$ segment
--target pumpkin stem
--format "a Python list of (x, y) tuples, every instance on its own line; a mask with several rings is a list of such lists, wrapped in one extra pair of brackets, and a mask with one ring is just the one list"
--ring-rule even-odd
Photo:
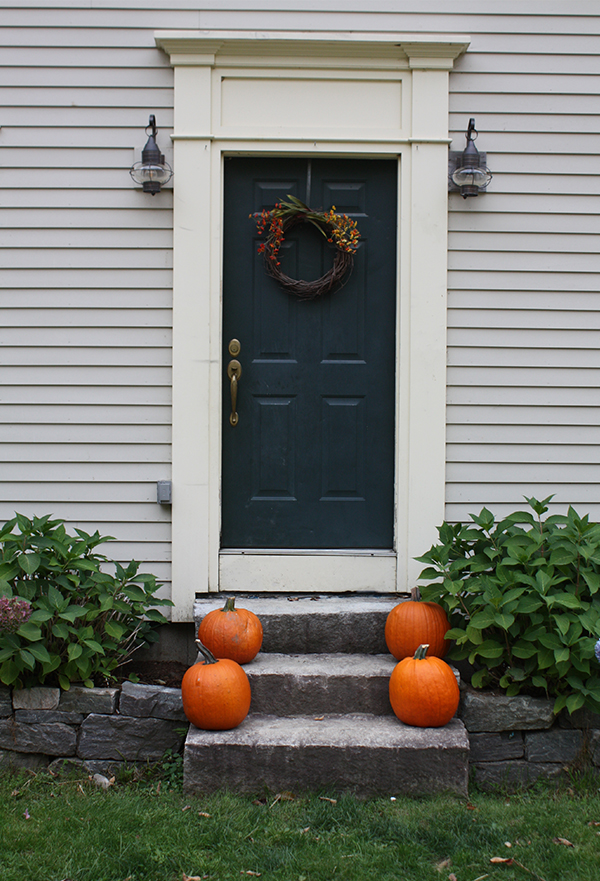
[(205, 663), (209, 664), (213, 664), (218, 663), (218, 661), (206, 646), (198, 639), (196, 639), (195, 642), (199, 652), (203, 657)]
[(411, 589), (411, 597), (412, 601), (416, 601), (417, 602), (421, 600), (421, 596), (419, 587), (417, 586), (416, 586)]
[(224, 606), (222, 610), (224, 612), (231, 611), (235, 611), (235, 597), (233, 596), (227, 598)]
[(425, 659), (427, 652), (429, 648), (429, 644), (421, 644), (416, 650), (414, 655), (414, 659)]

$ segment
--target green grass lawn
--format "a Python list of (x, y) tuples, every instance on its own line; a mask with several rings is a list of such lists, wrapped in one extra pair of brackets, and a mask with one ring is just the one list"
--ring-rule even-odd
[[(357, 800), (353, 797), (324, 794), (243, 797), (225, 793), (197, 798), (182, 793), (174, 764), (157, 768), (139, 782), (117, 782), (104, 792), (83, 775), (52, 777), (47, 773), (0, 776), (0, 881), (184, 881), (184, 877), (220, 880), (260, 877), (265, 881), (325, 881), (331, 879), (387, 881), (473, 881), (477, 879), (539, 881), (600, 881), (600, 807), (598, 781), (507, 796), (472, 793), (469, 803), (456, 798)], [(494, 857), (515, 861), (511, 864), (489, 862)]]

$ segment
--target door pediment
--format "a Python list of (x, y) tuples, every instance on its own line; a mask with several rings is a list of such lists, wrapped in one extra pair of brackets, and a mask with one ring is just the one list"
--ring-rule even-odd
[(261, 66), (297, 67), (318, 66), (324, 68), (336, 68), (352, 59), (359, 69), (364, 70), (370, 67), (422, 68), (451, 69), (455, 60), (468, 49), (470, 38), (465, 35), (404, 34), (391, 32), (379, 33), (357, 33), (199, 30), (165, 30), (155, 32), (155, 43), (171, 56), (172, 63), (179, 65), (243, 66), (257, 63)]

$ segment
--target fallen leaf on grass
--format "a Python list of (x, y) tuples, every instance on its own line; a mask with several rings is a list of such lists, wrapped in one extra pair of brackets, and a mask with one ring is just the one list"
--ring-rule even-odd
[(188, 876), (184, 873), (182, 873), (182, 881), (202, 881), (202, 880), (201, 876)]
[(270, 806), (271, 808), (280, 801), (290, 801), (295, 799), (294, 793), (287, 791), (276, 794), (274, 800)]
[(441, 873), (443, 870), (449, 868), (451, 865), (451, 859), (448, 858), (436, 864), (435, 869), (436, 867), (437, 871)]
[(515, 859), (513, 858), (506, 858), (494, 857), (490, 859), (490, 863), (497, 864), (504, 864), (510, 866), (516, 866), (528, 873), (538, 881), (544, 881), (544, 879)]
[(211, 816), (211, 814), (203, 811), (199, 811), (198, 814), (198, 815), (206, 818), (210, 818)]
[(553, 843), (569, 847), (574, 847), (574, 844), (568, 840), (564, 838), (560, 837), (556, 837), (554, 838), (553, 839)]
[(337, 804), (337, 799), (325, 797), (320, 797), (319, 796), (320, 800), (328, 802), (334, 805)]
[(455, 874), (454, 873), (450, 873), (450, 874), (448, 877), (448, 881), (457, 881), (457, 878)]
[(28, 820), (30, 819), (30, 815), (27, 808), (25, 810), (23, 815), (26, 820)]
[(477, 807), (474, 805), (470, 803), (467, 803), (466, 808), (467, 810), (471, 810), (472, 811), (477, 810)]
[(591, 827), (600, 826), (600, 821), (589, 821), (588, 824), (588, 826), (593, 826)]
[(184, 812), (190, 809), (191, 809), (191, 805), (186, 805), (181, 809), (183, 813)]

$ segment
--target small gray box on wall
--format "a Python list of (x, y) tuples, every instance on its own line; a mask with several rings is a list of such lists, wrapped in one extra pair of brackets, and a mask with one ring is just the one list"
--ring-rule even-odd
[(172, 481), (168, 480), (159, 480), (157, 483), (157, 503), (163, 505), (171, 505), (172, 501)]

